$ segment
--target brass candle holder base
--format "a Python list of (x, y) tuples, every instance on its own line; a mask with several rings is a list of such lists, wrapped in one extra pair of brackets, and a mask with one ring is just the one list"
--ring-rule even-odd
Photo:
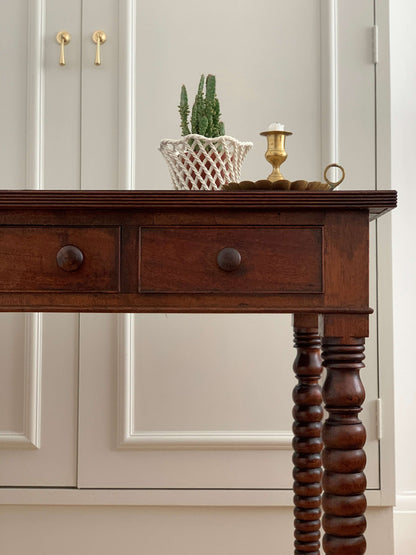
[(267, 179), (272, 182), (285, 179), (280, 171), (280, 167), (287, 158), (287, 153), (285, 149), (285, 142), (286, 136), (292, 135), (292, 132), (284, 131), (278, 131), (270, 131), (261, 132), (260, 135), (267, 137), (267, 150), (265, 154), (266, 160), (272, 165), (273, 169), (272, 173), (269, 175)]
[[(292, 182), (285, 179), (279, 179), (273, 182), (269, 179), (265, 179), (254, 182), (253, 181), (231, 182), (222, 186), (222, 190), (227, 191), (259, 190), (296, 191), (333, 191), (338, 185), (342, 183), (345, 177), (345, 171), (343, 167), (338, 164), (330, 164), (325, 168), (324, 175), (325, 183), (318, 181), (297, 180)], [(334, 182), (330, 181), (327, 175), (330, 168), (337, 168), (341, 173), (340, 179)]]

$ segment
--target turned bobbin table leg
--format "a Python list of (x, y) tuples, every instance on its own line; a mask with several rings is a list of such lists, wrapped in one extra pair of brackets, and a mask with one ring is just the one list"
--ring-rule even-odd
[(323, 396), (328, 416), (323, 428), (324, 449), (323, 454), (324, 475), (323, 480), (323, 507), (324, 511), (323, 526), (325, 533), (323, 540), (324, 552), (328, 555), (363, 555), (366, 550), (366, 542), (363, 534), (366, 528), (366, 520), (364, 514), (366, 507), (365, 491), (366, 479), (363, 471), (366, 463), (366, 456), (363, 449), (366, 437), (365, 429), (358, 416), (365, 397), (364, 388), (358, 371), (364, 366), (364, 337), (357, 337), (361, 330), (363, 336), (367, 336), (365, 320), (361, 316), (356, 323), (354, 318), (347, 318), (347, 324), (331, 317), (332, 322), (324, 332), (322, 353), (323, 363), (328, 371), (323, 389)]
[(294, 422), (293, 427), (294, 436), (293, 443), (294, 482), (295, 548), (295, 555), (320, 555), (321, 499), (321, 492), (322, 466), (321, 457), (322, 443), (321, 436), (323, 411), (321, 389), (319, 382), (322, 371), (322, 366), (320, 352), (321, 343), (318, 328), (318, 316), (311, 314), (294, 314), (294, 344), (297, 350), (297, 354), (293, 368), (299, 383), (295, 387), (293, 391), (293, 400), (295, 404), (293, 411)]

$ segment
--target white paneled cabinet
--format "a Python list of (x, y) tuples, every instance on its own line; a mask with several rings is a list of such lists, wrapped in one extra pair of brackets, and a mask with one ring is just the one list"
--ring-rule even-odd
[[(208, 10), (192, 0), (153, 0), (18, 0), (1, 4), (1, 70), (3, 78), (0, 107), (2, 120), (0, 157), (2, 188), (92, 189), (171, 188), (167, 167), (157, 148), (161, 138), (177, 138), (179, 131), (177, 108), (181, 83), (186, 83), (192, 98), (201, 73), (215, 73), (226, 132), (243, 140), (253, 140), (254, 146), (244, 163), (242, 179), (259, 179), (268, 175), (264, 138), (258, 135), (272, 121), (280, 120), (294, 133), (287, 143), (289, 157), (283, 168), (289, 179), (320, 179), (327, 163), (338, 161), (346, 167), (347, 179), (342, 188), (377, 188), (377, 168), (389, 153), (379, 147), (375, 117), (377, 76), (372, 57), (372, 30), (375, 18), (373, 1), (319, 0), (226, 0), (211, 0)], [(0, 482), (2, 486), (109, 488), (136, 489), (209, 488), (274, 490), (276, 503), (290, 504), (291, 472), (291, 390), (293, 386), (290, 317), (271, 315), (1, 315)], [(378, 345), (378, 330), (386, 336), (389, 302), (385, 292), (379, 308), (377, 286), (384, 287), (388, 255), (388, 232), (372, 229), (371, 305), (375, 308), (363, 377), (368, 395), (363, 417), (367, 428), (368, 478), (371, 504), (392, 504), (391, 489), (379, 486), (392, 476), (391, 434), (379, 440), (376, 409), (380, 395), (390, 404), (390, 367), (383, 367), (390, 344)], [(95, 49), (91, 34), (102, 29), (107, 35), (100, 66), (94, 65)], [(71, 33), (71, 41), (66, 47), (66, 66), (60, 66), (56, 34), (63, 29)]]
[[(161, 138), (179, 136), (177, 105), (181, 82), (185, 82), (193, 95), (201, 72), (216, 74), (226, 132), (255, 143), (243, 166), (243, 177), (254, 180), (269, 174), (264, 158), (265, 142), (259, 134), (272, 120), (281, 119), (294, 134), (287, 142), (288, 158), (283, 172), (293, 178), (319, 179), (326, 164), (337, 159), (347, 162), (347, 188), (375, 188), (375, 71), (369, 55), (374, 14), (372, 1), (336, 9), (334, 2), (291, 2), (214, 1), (201, 19), (199, 6), (190, 0), (180, 0), (173, 11), (166, 0), (125, 4), (119, 15), (120, 46), (131, 55), (119, 66), (125, 82), (119, 80), (119, 126), (113, 123), (111, 83), (98, 102), (102, 114), (108, 98), (108, 118), (96, 124), (101, 130), (105, 120), (113, 131), (113, 151), (106, 152), (107, 131), (102, 132), (104, 155), (96, 174), (115, 175), (118, 166), (120, 187), (171, 188), (167, 169), (157, 147)], [(291, 399), (293, 354), (289, 315), (155, 315), (125, 316), (81, 315), (79, 486), (119, 488), (291, 488)], [(367, 347), (367, 369), (363, 374), (368, 400), (363, 417), (368, 427), (368, 480), (370, 489), (379, 489), (379, 444), (376, 428), (376, 400), (378, 396), (377, 338), (373, 324), (373, 335)], [(359, 114), (360, 150), (358, 163), (353, 162), (356, 151), (354, 114)], [(98, 155), (92, 138), (86, 142), (93, 158)], [(93, 70), (84, 63), (87, 80), (93, 82)], [(89, 121), (90, 113), (84, 113), (89, 134), (96, 128)], [(209, 37), (204, 48), (196, 48), (201, 35)], [(92, 177), (84, 181), (87, 187), (99, 187)], [(375, 254), (371, 286), (376, 291)], [(91, 85), (82, 93), (91, 97), (95, 88)], [(129, 27), (122, 26), (122, 17), (129, 21)], [(128, 113), (135, 124), (125, 121)]]

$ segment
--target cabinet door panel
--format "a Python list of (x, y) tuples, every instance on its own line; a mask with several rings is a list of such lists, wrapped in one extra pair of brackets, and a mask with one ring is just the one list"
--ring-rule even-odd
[[(81, 57), (82, 47), (81, 24), (81, 0), (44, 0), (45, 11), (44, 18), (44, 52), (43, 95), (41, 109), (41, 116), (43, 124), (43, 144), (39, 154), (43, 159), (43, 165), (42, 180), (38, 188), (55, 189), (78, 189), (80, 185), (81, 157), (81, 122), (80, 118), (81, 102)], [(59, 65), (59, 59), (60, 47), (56, 40), (56, 33), (65, 30), (71, 34), (71, 41), (65, 48), (66, 66)]]
[(69, 314), (32, 314), (28, 315), (14, 314), (0, 314), (2, 333), (2, 408), (0, 420), (1, 473), (0, 486), (46, 486), (73, 487), (76, 482), (77, 408), (77, 366), (78, 316)]
[(26, 112), (27, 80), (26, 70), (27, 54), (27, 35), (29, 12), (26, 1), (19, 0), (10, 5), (2, 4), (1, 9), (0, 27), (1, 33), (1, 50), (4, 54), (7, 50), (10, 54), (0, 56), (0, 66), (1, 74), (8, 77), (3, 79), (1, 94), (0, 115), (2, 124), (1, 129), (0, 166), (2, 169), (2, 182), (12, 187), (24, 187), (26, 176), (26, 164), (21, 162), (25, 160), (26, 149), (25, 134), (27, 116)]
[[(2, 2), (0, 9), (0, 35), (2, 43), (1, 74), (6, 77), (2, 83), (0, 108), (2, 125), (0, 131), (1, 187), (7, 189), (36, 188), (76, 188), (79, 180), (79, 109), (80, 87), (79, 64), (81, 22), (79, 1), (59, 0), (16, 0), (16, 2)], [(76, 481), (77, 413), (77, 381), (78, 315), (0, 314), (0, 339), (2, 356), (0, 374), (1, 389), (0, 409), (1, 486), (74, 486)], [(70, 32), (72, 39), (66, 50), (66, 66), (59, 66), (59, 47), (55, 35), (62, 30)], [(31, 276), (27, 276), (25, 288), (30, 285)], [(14, 253), (12, 241), (10, 252)]]
[[(119, 36), (119, 6), (121, 11), (127, 0), (117, 2), (113, 0), (86, 0), (82, 3), (83, 43), (81, 73), (82, 79), (81, 102), (81, 169), (80, 176), (82, 189), (109, 189), (118, 187), (119, 177), (119, 152), (120, 148), (119, 119), (119, 102), (125, 102), (119, 94), (120, 75), (126, 53), (118, 44), (126, 30), (123, 26)], [(97, 66), (94, 62), (97, 48), (92, 39), (92, 34), (99, 29), (106, 33), (107, 41), (101, 48), (101, 65)], [(128, 123), (123, 121), (123, 125)]]

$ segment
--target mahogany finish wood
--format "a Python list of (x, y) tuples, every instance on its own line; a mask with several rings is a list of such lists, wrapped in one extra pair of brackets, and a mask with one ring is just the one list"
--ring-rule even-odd
[(297, 354), (293, 368), (299, 383), (295, 387), (293, 391), (293, 400), (295, 404), (293, 411), (294, 422), (293, 457), (294, 468), (293, 473), (294, 482), (295, 548), (295, 555), (320, 555), (321, 501), (321, 494), (322, 466), (321, 453), (323, 445), (321, 437), (323, 412), (322, 403), (322, 394), (319, 382), (322, 371), (322, 366), (320, 350), (321, 344), (318, 327), (318, 316), (311, 314), (294, 314), (294, 343), (297, 350)]
[(69, 272), (79, 270), (84, 260), (84, 256), (81, 250), (77, 247), (73, 245), (64, 245), (58, 252), (56, 257), (58, 266), (63, 270)]
[[(159, 226), (160, 227), (141, 227), (139, 291), (149, 293), (257, 293), (322, 293), (322, 252), (323, 246), (322, 227), (318, 226), (303, 227), (289, 226)], [(232, 266), (225, 273), (218, 265), (218, 254), (226, 249), (233, 249), (240, 254), (241, 263)]]
[(81, 190), (72, 191), (32, 190), (11, 191), (0, 191), (0, 206), (11, 209), (32, 208), (59, 210), (74, 209), (91, 209), (102, 210), (126, 208), (136, 210), (145, 208), (162, 209), (179, 209), (200, 207), (221, 209), (246, 208), (250, 210), (260, 208), (276, 210), (343, 209), (369, 210), (371, 220), (396, 206), (397, 193), (393, 191), (278, 191), (247, 191), (241, 192), (203, 191), (125, 191), (105, 190), (101, 191)]
[(366, 438), (366, 431), (358, 416), (365, 397), (364, 388), (359, 375), (360, 369), (364, 367), (364, 338), (324, 338), (322, 354), (327, 373), (323, 391), (325, 406), (329, 416), (324, 425), (323, 436), (325, 447), (323, 454), (324, 474), (323, 481), (325, 492), (323, 500), (325, 513), (323, 525), (325, 531), (324, 542), (325, 553), (331, 555), (364, 554), (366, 549), (366, 542), (363, 535), (366, 528), (366, 521), (364, 514), (366, 503), (364, 493), (366, 486), (366, 479), (363, 472), (366, 462), (366, 456), (363, 449)]
[[(119, 312), (182, 312), (295, 313), (295, 343), (298, 353), (294, 368), (299, 381), (294, 393), (295, 530), (297, 554), (319, 553), (319, 518), (321, 427), (320, 389), (317, 382), (321, 370), (317, 318), (324, 347), (323, 354), (328, 373), (324, 388), (324, 397), (329, 417), (323, 428), (324, 452), (323, 502), (324, 550), (329, 555), (360, 555), (364, 553), (365, 503), (364, 451), (365, 431), (358, 417), (365, 394), (357, 372), (362, 366), (364, 338), (368, 336), (368, 289), (369, 221), (393, 208), (397, 204), (395, 191), (269, 192), (83, 191), (0, 191), (0, 311)], [(223, 271), (217, 264), (218, 253), (227, 248), (235, 249), (241, 254), (241, 263), (232, 271)], [(72, 262), (57, 262), (57, 252), (71, 244), (82, 252), (83, 260), (77, 263), (77, 251), (71, 251)], [(78, 268), (68, 272), (74, 263)]]
[(217, 263), (220, 269), (227, 272), (234, 271), (238, 269), (241, 263), (241, 256), (240, 252), (236, 249), (231, 247), (225, 247), (218, 252), (217, 259)]
[[(38, 292), (43, 291), (96, 292), (115, 293), (119, 291), (120, 263), (120, 226), (83, 227), (75, 225), (42, 225), (0, 225), (0, 291)], [(4, 222), (4, 215), (0, 210), (0, 215)]]

